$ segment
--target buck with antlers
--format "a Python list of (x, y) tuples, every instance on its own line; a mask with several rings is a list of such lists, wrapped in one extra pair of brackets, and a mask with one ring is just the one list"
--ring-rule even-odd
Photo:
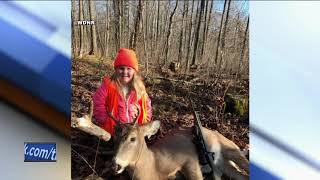
[[(192, 128), (178, 128), (171, 131), (164, 137), (150, 147), (148, 147), (145, 141), (145, 137), (149, 138), (153, 135), (156, 134), (160, 127), (160, 121), (152, 121), (143, 125), (131, 124), (120, 124), (117, 120), (112, 117), (117, 123), (115, 138), (115, 153), (113, 160), (113, 167), (116, 174), (120, 174), (126, 169), (132, 178), (138, 180), (161, 180), (174, 178), (174, 176), (178, 171), (182, 172), (187, 179), (194, 180), (202, 180), (203, 178), (197, 152), (196, 146), (193, 141), (194, 136)], [(238, 146), (218, 132), (202, 127), (203, 136), (206, 146), (209, 151), (214, 153), (214, 166), (213, 170), (215, 180), (221, 179), (222, 173), (237, 180), (244, 180), (249, 179), (249, 162), (241, 152)], [(72, 126), (78, 128), (91, 134), (100, 137), (106, 141), (110, 140), (110, 134), (99, 127), (92, 123), (92, 104), (89, 115), (73, 120), (72, 121)]]
[[(193, 136), (191, 128), (181, 128), (175, 129), (169, 133), (163, 138), (150, 147), (148, 147), (145, 141), (145, 137), (149, 137), (157, 133), (157, 132), (160, 127), (160, 121), (154, 121), (140, 126), (128, 124), (122, 124), (120, 129), (122, 130), (116, 133), (117, 144), (116, 153), (113, 160), (114, 165), (114, 169), (117, 174), (121, 173), (126, 169), (132, 178), (138, 180), (158, 180), (169, 179), (175, 175), (177, 171), (181, 171), (187, 179), (194, 180), (201, 180), (203, 179), (197, 153), (196, 147), (192, 140)], [(231, 141), (216, 131), (212, 131), (203, 127), (202, 129), (206, 145), (215, 155), (214, 165), (215, 163), (214, 173), (215, 179), (221, 179), (222, 173), (235, 179), (240, 180), (248, 179), (249, 167), (249, 162), (241, 153), (239, 147)]]

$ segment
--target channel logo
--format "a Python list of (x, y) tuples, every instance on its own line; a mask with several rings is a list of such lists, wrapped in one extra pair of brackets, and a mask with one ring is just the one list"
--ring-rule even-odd
[(41, 143), (25, 142), (24, 145), (24, 162), (56, 162), (56, 143)]
[(77, 25), (93, 25), (96, 23), (94, 21), (90, 20), (91, 21), (85, 20), (83, 21), (77, 21)]

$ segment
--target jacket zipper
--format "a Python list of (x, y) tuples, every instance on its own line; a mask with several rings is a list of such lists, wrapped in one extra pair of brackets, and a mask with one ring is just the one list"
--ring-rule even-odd
[(126, 113), (127, 119), (127, 123), (131, 123), (129, 121), (129, 116), (128, 107), (128, 103), (130, 96), (129, 94), (129, 96), (126, 100)]

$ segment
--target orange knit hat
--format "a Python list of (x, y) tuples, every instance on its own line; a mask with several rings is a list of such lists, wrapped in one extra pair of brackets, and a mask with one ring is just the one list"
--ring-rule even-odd
[(120, 66), (127, 66), (132, 68), (138, 71), (138, 63), (136, 55), (136, 53), (132, 50), (124, 48), (120, 48), (122, 49), (119, 49), (117, 56), (113, 64), (114, 64), (114, 68), (116, 68)]

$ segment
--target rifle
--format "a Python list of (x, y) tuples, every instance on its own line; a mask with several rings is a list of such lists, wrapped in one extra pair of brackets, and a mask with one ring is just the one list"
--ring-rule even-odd
[(199, 112), (194, 109), (194, 107), (193, 103), (190, 98), (190, 100), (193, 112), (194, 118), (194, 136), (195, 143), (197, 147), (197, 150), (199, 154), (199, 158), (200, 164), (205, 165), (209, 165), (211, 169), (210, 174), (212, 174), (213, 176), (214, 164), (214, 152), (211, 152), (208, 150), (204, 140), (203, 132), (201, 127), (202, 127), (199, 116)]

